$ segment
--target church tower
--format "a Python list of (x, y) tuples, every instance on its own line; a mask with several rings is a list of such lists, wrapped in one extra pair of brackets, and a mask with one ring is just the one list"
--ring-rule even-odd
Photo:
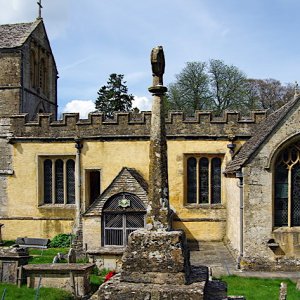
[(57, 113), (57, 78), (58, 72), (42, 18), (38, 18), (35, 22), (14, 24), (0, 25), (0, 118), (9, 116), (13, 114), (28, 113), (29, 120), (34, 119), (37, 113), (53, 113), (56, 119)]

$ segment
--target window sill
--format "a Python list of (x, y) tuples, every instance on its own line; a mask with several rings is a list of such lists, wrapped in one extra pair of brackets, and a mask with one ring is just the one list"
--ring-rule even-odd
[(184, 207), (188, 209), (225, 209), (225, 206), (222, 204), (185, 204)]
[(124, 246), (104, 246), (100, 248), (95, 250), (87, 250), (87, 253), (91, 255), (122, 255), (125, 250), (126, 247)]
[(45, 209), (54, 209), (52, 208), (59, 209), (76, 209), (76, 205), (74, 204), (42, 204), (38, 206), (38, 208)]
[(274, 227), (273, 229), (273, 233), (284, 233), (282, 234), (289, 233), (300, 233), (300, 226), (296, 226), (294, 227)]

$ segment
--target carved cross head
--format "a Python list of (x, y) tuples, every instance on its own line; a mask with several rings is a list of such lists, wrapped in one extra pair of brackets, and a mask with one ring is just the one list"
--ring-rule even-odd
[(165, 60), (164, 56), (163, 47), (162, 46), (158, 46), (154, 48), (153, 48), (151, 52), (151, 60), (153, 80), (153, 86), (162, 85), (163, 85), (163, 76), (165, 69)]

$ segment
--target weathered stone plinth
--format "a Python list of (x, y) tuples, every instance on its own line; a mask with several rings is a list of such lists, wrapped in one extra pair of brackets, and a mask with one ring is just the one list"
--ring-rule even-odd
[(185, 235), (183, 231), (151, 231), (142, 229), (134, 232), (129, 236), (128, 246), (126, 249), (122, 258), (122, 262), (121, 281), (127, 282), (165, 284), (185, 284), (188, 282), (190, 273), (189, 254), (187, 247)]
[(152, 284), (138, 283), (122, 282), (119, 275), (116, 275), (110, 280), (102, 285), (98, 292), (98, 299), (101, 300), (107, 299), (114, 300), (149, 300), (153, 299), (158, 300), (163, 299), (192, 300), (200, 300), (204, 299), (204, 295), (205, 281), (193, 283), (189, 285), (163, 284)]

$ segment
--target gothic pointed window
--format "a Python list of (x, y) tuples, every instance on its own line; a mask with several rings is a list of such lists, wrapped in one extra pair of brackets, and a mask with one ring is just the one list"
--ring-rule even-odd
[(285, 227), (300, 226), (300, 143), (296, 143), (283, 150), (279, 155), (275, 164), (274, 189), (274, 227)]
[(136, 195), (129, 193), (120, 193), (113, 196), (107, 200), (103, 208), (103, 246), (126, 246), (128, 239), (128, 235), (139, 228), (143, 228), (145, 225), (145, 217), (146, 211), (145, 207), (143, 203)]
[(212, 155), (186, 155), (186, 204), (221, 204), (221, 167), (222, 161), (221, 157), (217, 157)]

